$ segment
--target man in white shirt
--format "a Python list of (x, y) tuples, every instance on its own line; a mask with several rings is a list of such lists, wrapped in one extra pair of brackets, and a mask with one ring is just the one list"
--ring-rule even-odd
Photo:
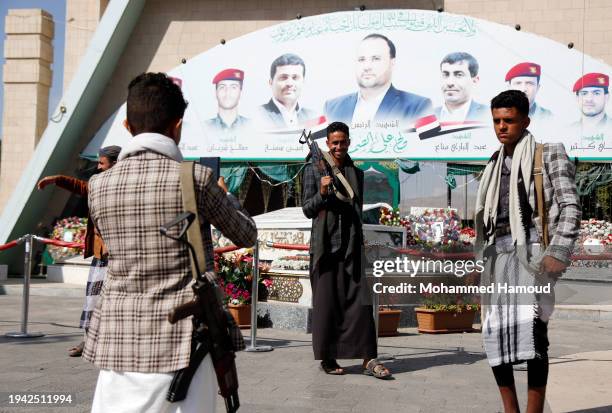
[(440, 64), (441, 80), (441, 88), (443, 95), (444, 102), (441, 106), (434, 109), (435, 114), (439, 121), (444, 122), (484, 121), (488, 122), (490, 117), (489, 110), (487, 106), (474, 101), (472, 97), (474, 90), (479, 82), (479, 78), (478, 74), (479, 66), (477, 61), (471, 54), (464, 52), (455, 52), (449, 54), (444, 57)]
[(298, 101), (300, 97), (304, 83), (306, 70), (304, 61), (298, 56), (294, 54), (283, 54), (273, 61), (270, 71), (270, 78), (269, 82), (271, 89), (272, 97), (267, 103), (260, 106), (259, 111), (262, 127), (266, 129), (295, 129), (301, 127), (306, 121), (315, 119), (316, 115), (314, 111), (301, 107)]
[(432, 107), (430, 99), (408, 92), (396, 89), (392, 84), (392, 78), (397, 50), (393, 42), (384, 35), (374, 33), (365, 37), (358, 47), (356, 59), (356, 80), (360, 91), (332, 99), (325, 103), (325, 112), (328, 122), (338, 121), (348, 124), (353, 128), (388, 127), (411, 127), (413, 122), (417, 119), (432, 113)]

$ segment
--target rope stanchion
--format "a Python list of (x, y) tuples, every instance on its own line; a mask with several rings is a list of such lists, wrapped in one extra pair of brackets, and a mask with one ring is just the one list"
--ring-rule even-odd
[(251, 338), (249, 346), (246, 347), (245, 352), (265, 352), (274, 350), (271, 346), (267, 345), (261, 346), (257, 346), (256, 339), (257, 341), (257, 313), (258, 291), (259, 267), (259, 240), (257, 240), (254, 247), (253, 253), (252, 282), (251, 305)]
[(34, 236), (28, 234), (23, 237), (22, 238), (24, 242), (25, 249), (24, 260), (24, 278), (22, 304), (22, 311), (21, 332), (10, 332), (6, 334), (7, 337), (18, 338), (32, 338), (44, 336), (44, 334), (40, 332), (28, 332), (27, 330), (29, 306), (29, 297), (30, 281), (32, 261), (32, 243)]

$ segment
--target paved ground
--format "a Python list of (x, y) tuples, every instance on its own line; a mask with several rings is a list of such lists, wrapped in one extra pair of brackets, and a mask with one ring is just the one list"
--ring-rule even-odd
[[(340, 377), (328, 376), (319, 371), (312, 358), (310, 335), (280, 330), (259, 330), (260, 343), (274, 346), (275, 350), (268, 353), (239, 353), (238, 360), (242, 412), (498, 412), (501, 407), (495, 384), (481, 348), (479, 334), (420, 335), (413, 329), (404, 329), (399, 337), (380, 339), (381, 351), (395, 355), (397, 360), (389, 364), (397, 380), (385, 382), (361, 375), (358, 361), (345, 361), (349, 374)], [(7, 392), (71, 392), (76, 400), (72, 407), (56, 408), (9, 408), (5, 401), (0, 402), (0, 412), (84, 412), (89, 410), (98, 370), (81, 360), (67, 357), (66, 349), (80, 340), (81, 333), (77, 326), (82, 302), (80, 298), (31, 296), (30, 309), (30, 331), (43, 331), (47, 336), (37, 339), (11, 339), (4, 336), (7, 331), (19, 330), (21, 297), (9, 295), (0, 297), (0, 389), (4, 400)], [(612, 412), (612, 320), (590, 321), (552, 320), (550, 325), (551, 357), (547, 412)], [(523, 406), (525, 402), (526, 378), (525, 372), (515, 372)], [(217, 412), (225, 411), (220, 399)]]

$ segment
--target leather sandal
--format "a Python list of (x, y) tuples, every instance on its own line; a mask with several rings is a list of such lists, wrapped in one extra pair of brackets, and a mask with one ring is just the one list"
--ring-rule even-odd
[(83, 341), (77, 345), (73, 347), (68, 350), (68, 353), (70, 357), (80, 357), (82, 354), (84, 347), (85, 342)]
[(326, 374), (335, 375), (344, 375), (345, 373), (342, 367), (338, 365), (338, 363), (334, 360), (324, 360), (322, 361), (321, 362), (321, 368)]
[(363, 371), (364, 375), (372, 376), (379, 379), (385, 380), (390, 379), (393, 377), (391, 373), (387, 367), (386, 367), (376, 359), (371, 359), (366, 365)]

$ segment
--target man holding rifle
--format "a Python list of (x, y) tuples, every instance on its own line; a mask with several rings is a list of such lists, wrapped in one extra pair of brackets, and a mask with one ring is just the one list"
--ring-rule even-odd
[(350, 143), (348, 126), (341, 122), (332, 122), (327, 129), (327, 144), (330, 155), (320, 153), (316, 142), (309, 142), (312, 163), (305, 165), (303, 179), (304, 184), (302, 208), (306, 217), (313, 219), (310, 243), (310, 277), (313, 291), (312, 340), (315, 359), (321, 361), (321, 368), (326, 374), (339, 375), (344, 374), (343, 368), (338, 365), (336, 359), (363, 358), (363, 373), (383, 380), (391, 377), (389, 370), (377, 360), (377, 347), (372, 305), (365, 300), (369, 293), (364, 279), (362, 218), (363, 196), (363, 172), (355, 166), (348, 153)]
[[(192, 349), (192, 321), (189, 317), (172, 324), (168, 322), (168, 314), (178, 306), (191, 300), (193, 296), (189, 254), (186, 246), (159, 234), (160, 227), (183, 212), (180, 178), (181, 155), (177, 145), (180, 140), (183, 115), (187, 105), (178, 86), (162, 73), (145, 73), (135, 78), (129, 85), (125, 126), (133, 137), (124, 147), (114, 168), (92, 178), (89, 185), (89, 204), (91, 217), (108, 247), (110, 262), (100, 302), (92, 318), (83, 357), (101, 369), (93, 401), (92, 411), (136, 411), (215, 412), (217, 387), (210, 356), (206, 356), (196, 371), (185, 400), (172, 404), (165, 399), (175, 372), (188, 366)], [(253, 220), (238, 210), (215, 181), (211, 169), (195, 164), (194, 183), (206, 260), (205, 270), (213, 270), (213, 253), (210, 229), (211, 223), (238, 246), (252, 246), (256, 240), (256, 229)]]

